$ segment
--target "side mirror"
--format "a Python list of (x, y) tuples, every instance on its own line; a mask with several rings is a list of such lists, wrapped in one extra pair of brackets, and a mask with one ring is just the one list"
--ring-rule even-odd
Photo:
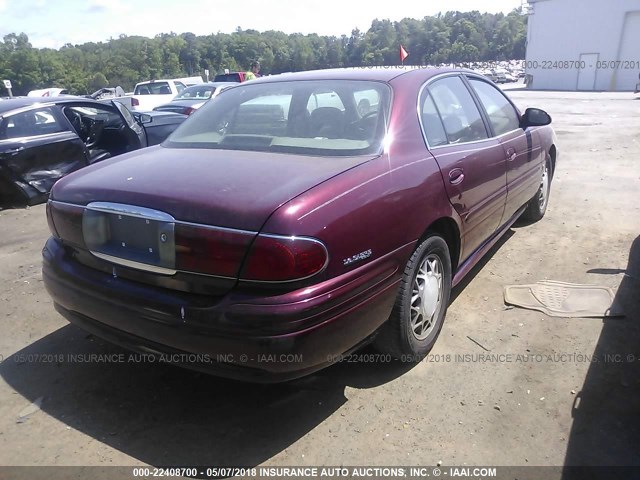
[(143, 124), (147, 124), (152, 122), (153, 121), (153, 117), (151, 115), (142, 113), (140, 114), (139, 114), (137, 119), (139, 123)]
[(552, 120), (550, 115), (542, 109), (534, 108), (528, 108), (522, 116), (521, 119), (520, 125), (522, 129), (529, 127), (543, 126), (551, 124)]

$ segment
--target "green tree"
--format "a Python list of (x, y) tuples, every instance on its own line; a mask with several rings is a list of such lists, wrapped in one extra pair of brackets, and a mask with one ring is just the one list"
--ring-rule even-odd
[(411, 64), (432, 64), (525, 58), (527, 17), (517, 8), (508, 14), (452, 11), (419, 19), (406, 18), (396, 22), (385, 19), (375, 19), (366, 33), (356, 29), (340, 37), (272, 31), (261, 32), (239, 28), (232, 33), (215, 33), (201, 37), (189, 32), (178, 34), (172, 32), (160, 34), (152, 38), (122, 35), (104, 42), (90, 42), (80, 45), (66, 45), (57, 50), (33, 48), (26, 34), (9, 33), (0, 43), (0, 77), (12, 80), (15, 94), (26, 94), (30, 89), (58, 86), (79, 94), (88, 93), (108, 79), (109, 84), (131, 90), (136, 82), (151, 79), (197, 75), (207, 68), (213, 75), (224, 70), (247, 70), (253, 60), (261, 60), (263, 73), (278, 73), (301, 70), (372, 65), (397, 65), (400, 43), (409, 51)]
[(96, 72), (91, 78), (88, 83), (89, 90), (94, 91), (98, 90), (105, 87), (109, 86), (109, 82), (105, 76), (102, 72)]

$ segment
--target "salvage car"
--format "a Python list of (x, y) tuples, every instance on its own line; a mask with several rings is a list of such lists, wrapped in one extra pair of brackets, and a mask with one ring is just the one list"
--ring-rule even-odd
[(227, 88), (238, 84), (234, 82), (211, 82), (189, 87), (185, 89), (170, 102), (154, 108), (153, 111), (165, 111), (189, 115), (194, 112), (210, 99), (214, 98)]
[[(451, 292), (521, 215), (533, 222), (544, 217), (559, 151), (548, 113), (531, 107), (522, 113), (494, 83), (469, 70), (412, 69), (350, 69), (295, 73), (263, 78), (234, 87), (190, 116), (162, 145), (120, 156), (71, 174), (55, 185), (46, 211), (52, 235), (43, 250), (43, 280), (57, 310), (71, 322), (108, 341), (181, 365), (252, 381), (280, 381), (302, 376), (327, 366), (370, 341), (383, 353), (410, 363), (422, 359), (433, 346), (442, 327)], [(368, 99), (368, 109), (358, 109), (361, 98)]]
[(120, 103), (113, 101), (101, 102), (79, 97), (64, 96), (48, 99), (23, 97), (4, 101), (0, 104), (0, 202), (4, 204), (33, 204), (45, 200), (53, 184), (66, 174), (93, 163), (140, 148), (161, 143), (186, 117), (182, 115), (163, 112), (154, 112), (147, 114), (137, 114), (137, 119)]

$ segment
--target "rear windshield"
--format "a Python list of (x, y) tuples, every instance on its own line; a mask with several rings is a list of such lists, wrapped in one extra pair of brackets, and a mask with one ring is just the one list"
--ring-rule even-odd
[(202, 85), (192, 86), (185, 89), (178, 95), (173, 100), (188, 99), (209, 99), (216, 87), (212, 86)]
[(166, 82), (154, 82), (136, 86), (134, 93), (136, 95), (150, 95), (170, 94), (172, 93), (169, 84)]
[(330, 81), (297, 81), (255, 84), (248, 83), (232, 89), (213, 99), (185, 121), (164, 143), (166, 147), (223, 149), (278, 152), (334, 156), (367, 155), (380, 152), (386, 128), (386, 120), (390, 99), (390, 88), (382, 82), (334, 80)]

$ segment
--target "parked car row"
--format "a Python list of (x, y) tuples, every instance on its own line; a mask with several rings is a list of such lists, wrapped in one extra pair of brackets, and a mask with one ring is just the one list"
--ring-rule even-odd
[(128, 109), (138, 96), (126, 96), (120, 87), (100, 89), (90, 96), (101, 102), (64, 94), (62, 89), (46, 89), (36, 92), (31, 92), (31, 96), (6, 99), (0, 108), (0, 204), (33, 204), (45, 200), (52, 185), (63, 176), (84, 166), (133, 150), (160, 143), (190, 114), (194, 112), (208, 100), (217, 96), (224, 90), (239, 84), (235, 82), (213, 82), (184, 87), (176, 81), (140, 82), (134, 90), (143, 96), (163, 95), (169, 84), (181, 92), (171, 102), (158, 106), (149, 112)]

